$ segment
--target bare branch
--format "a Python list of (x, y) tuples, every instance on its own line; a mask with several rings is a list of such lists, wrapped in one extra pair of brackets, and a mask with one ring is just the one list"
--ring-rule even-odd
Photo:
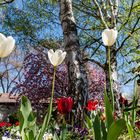
[[(130, 33), (131, 35), (135, 32), (139, 30), (140, 28), (136, 29), (135, 29), (139, 22), (140, 18), (140, 17), (139, 17), (134, 25), (134, 26), (131, 32)], [(123, 48), (124, 44), (131, 36), (129, 34), (123, 41), (120, 46), (116, 51), (117, 52)]]
[(101, 8), (96, 0), (93, 0), (93, 1), (98, 8), (101, 20), (105, 27), (108, 28), (108, 27), (104, 19), (103, 14), (101, 10)]
[(14, 0), (5, 0), (2, 2), (0, 2), (0, 5), (3, 5), (8, 4), (14, 2)]
[(128, 22), (132, 13), (132, 11), (134, 7), (133, 8), (134, 4), (134, 1), (136, 0), (132, 0), (130, 9), (128, 15), (127, 19), (122, 25), (119, 30), (120, 31)]

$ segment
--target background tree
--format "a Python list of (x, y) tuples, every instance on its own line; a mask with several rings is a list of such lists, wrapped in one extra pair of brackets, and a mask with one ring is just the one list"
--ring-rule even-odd
[[(24, 60), (23, 65), (23, 77), (21, 81), (16, 83), (16, 85), (11, 92), (12, 96), (14, 94), (19, 94), (19, 100), (22, 95), (26, 95), (30, 100), (31, 101), (34, 108), (38, 113), (37, 114), (38, 118), (40, 118), (41, 114), (45, 114), (47, 109), (47, 105), (49, 101), (48, 97), (49, 98), (51, 94), (52, 82), (53, 71), (53, 67), (50, 63), (46, 55), (45, 51), (46, 50), (39, 47), (35, 49), (30, 52), (32, 53), (27, 54)], [(88, 79), (89, 83), (88, 88), (90, 92), (89, 97), (95, 99), (102, 103), (103, 97), (105, 79), (105, 75), (101, 69), (96, 70), (95, 66), (93, 69), (93, 65), (89, 63), (89, 64), (86, 65), (86, 69), (88, 72)], [(68, 77), (67, 66), (65, 63), (60, 65), (57, 69), (56, 75), (55, 90), (54, 102), (55, 104), (57, 98), (64, 96), (66, 97), (69, 96), (68, 91), (68, 86), (69, 88), (68, 81)]]
[[(101, 37), (101, 33), (107, 26), (110, 28), (116, 27), (119, 32), (118, 39), (116, 45), (112, 47), (111, 54), (111, 62), (112, 72), (115, 77), (119, 76), (119, 80), (116, 78), (114, 80), (114, 89), (119, 92), (116, 87), (120, 81), (121, 83), (128, 80), (126, 79), (132, 75), (132, 73), (125, 73), (131, 71), (131, 66), (135, 65), (135, 61), (131, 61), (131, 58), (136, 54), (139, 47), (139, 0), (125, 1), (121, 0), (118, 4), (118, 0), (102, 0), (98, 1), (94, 0), (86, 1), (81, 0), (79, 1), (74, 0), (72, 1), (65, 1), (69, 3), (63, 4), (64, 1), (60, 1), (59, 5), (56, 4), (52, 5), (45, 1), (37, 1), (33, 2), (31, 1), (25, 1), (21, 4), (22, 6), (15, 8), (14, 3), (8, 5), (6, 10), (10, 12), (9, 13), (4, 10), (5, 16), (2, 21), (2, 31), (6, 33), (8, 31), (17, 38), (17, 43), (19, 40), (19, 45), (22, 46), (20, 50), (24, 50), (29, 46), (28, 50), (32, 49), (30, 46), (37, 46), (41, 45), (49, 48), (55, 46), (55, 42), (61, 42), (66, 49), (69, 55), (68, 54), (67, 65), (72, 55), (73, 60), (68, 67), (75, 67), (75, 69), (68, 69), (69, 72), (71, 85), (78, 84), (73, 87), (78, 87), (79, 83), (82, 82), (86, 85), (86, 81), (83, 81), (81, 77), (75, 78), (79, 75), (75, 75), (74, 73), (85, 73), (86, 69), (85, 66), (87, 62), (92, 62), (94, 66), (95, 63), (104, 70), (107, 76), (108, 70), (108, 59), (107, 55), (108, 50), (102, 43)], [(63, 18), (62, 9), (68, 6), (69, 11), (67, 16), (65, 17), (69, 20), (67, 24)], [(86, 98), (83, 97), (87, 95), (82, 89), (82, 96), (86, 103)], [(64, 40), (64, 45), (62, 42), (63, 37), (62, 32), (63, 28)], [(59, 20), (59, 11), (60, 9), (61, 17), (59, 22)], [(108, 79), (106, 76), (106, 82), (108, 83)], [(63, 25), (67, 25), (71, 28), (68, 29), (68, 27)], [(72, 91), (81, 89), (76, 88)], [(75, 70), (73, 74), (72, 74), (72, 70)], [(75, 21), (73, 18), (70, 17), (75, 17)], [(62, 30), (61, 27), (61, 22), (62, 24)], [(77, 81), (75, 83), (72, 81)], [(73, 5), (73, 9), (71, 9)], [(69, 18), (69, 14), (71, 15)], [(76, 46), (74, 44), (75, 42)]]
[[(112, 71), (117, 79), (118, 75), (119, 75), (119, 80), (115, 79), (114, 80), (114, 84), (119, 82), (123, 85), (124, 81), (126, 81), (128, 77), (128, 74), (132, 77), (132, 73), (128, 73), (127, 72), (132, 69), (132, 65), (136, 65), (134, 60), (131, 64), (130, 62), (132, 58), (132, 52), (135, 56), (136, 52), (139, 48), (139, 39), (138, 41), (139, 31), (139, 2), (135, 0), (129, 1), (119, 1), (119, 2), (115, 0), (111, 1), (109, 0), (91, 1), (84, 1), (80, 0), (82, 1), (75, 1), (74, 0), (73, 5), (76, 11), (77, 27), (80, 31), (79, 33), (81, 38), (85, 38), (81, 41), (83, 48), (84, 51), (88, 52), (89, 56), (85, 59), (88, 61), (91, 61), (95, 63), (101, 67), (106, 71), (106, 74), (108, 72), (107, 63), (107, 55), (106, 55), (108, 51), (106, 49), (102, 44), (101, 38), (100, 38), (102, 30), (106, 28), (107, 25), (109, 28), (113, 28), (113, 25), (116, 20), (117, 29), (119, 32), (118, 36), (118, 40), (116, 44), (116, 48), (114, 45), (111, 49), (112, 49), (111, 54), (112, 54), (111, 63)], [(116, 15), (112, 16), (114, 15), (112, 14), (118, 14)], [(84, 18), (78, 18), (80, 17), (78, 16), (82, 17)], [(117, 92), (117, 87), (116, 90)]]
[(1, 58), (0, 65), (0, 93), (10, 93), (10, 92), (15, 85), (16, 87), (16, 83), (17, 81), (19, 82), (22, 78), (23, 73), (22, 70), (22, 55), (18, 50), (18, 49), (16, 50), (12, 53), (10, 57), (2, 59)]

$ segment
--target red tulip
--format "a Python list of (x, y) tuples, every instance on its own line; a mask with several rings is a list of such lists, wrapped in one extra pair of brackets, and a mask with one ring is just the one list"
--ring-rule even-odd
[(11, 123), (7, 123), (8, 128), (9, 127), (13, 125)]
[(6, 122), (0, 122), (0, 127), (2, 127), (6, 126)]
[(72, 110), (73, 103), (73, 99), (71, 97), (65, 98), (67, 97), (63, 97), (57, 100), (57, 108), (59, 112), (59, 113), (64, 114), (70, 113)]
[(140, 129), (140, 121), (136, 121), (138, 122), (135, 122), (136, 127), (139, 129)]
[(18, 125), (21, 123), (17, 122), (15, 124), (16, 126), (20, 126)]
[(98, 105), (98, 101), (97, 100), (93, 101), (95, 100), (88, 100), (86, 109), (90, 111), (96, 110)]
[(121, 107), (124, 105), (125, 106), (129, 105), (128, 104), (128, 100), (124, 97), (121, 95), (120, 96), (119, 102)]

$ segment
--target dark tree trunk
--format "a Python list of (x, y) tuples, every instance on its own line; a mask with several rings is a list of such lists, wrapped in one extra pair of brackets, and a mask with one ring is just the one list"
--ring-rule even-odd
[(76, 105), (77, 109), (78, 107), (79, 109), (78, 113), (82, 111), (83, 110), (79, 108), (79, 104), (80, 102), (80, 106), (85, 106), (88, 98), (88, 83), (87, 76), (84, 64), (82, 62), (82, 56), (80, 50), (80, 46), (78, 37), (77, 32), (76, 25), (72, 9), (72, 0), (60, 0), (60, 19), (63, 31), (64, 41), (64, 46), (67, 53), (67, 55), (66, 62), (68, 67), (69, 85), (68, 95), (72, 96), (74, 98)]

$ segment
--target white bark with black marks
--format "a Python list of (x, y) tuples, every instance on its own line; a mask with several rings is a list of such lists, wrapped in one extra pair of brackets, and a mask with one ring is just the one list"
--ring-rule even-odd
[(77, 33), (76, 24), (73, 13), (72, 8), (72, 0), (60, 0), (60, 18), (63, 31), (64, 39), (64, 46), (67, 53), (66, 61), (68, 68), (69, 83), (69, 87), (68, 94), (73, 97), (74, 97), (75, 101), (80, 101), (81, 105), (85, 105), (88, 98), (88, 83), (87, 76), (85, 68), (84, 63), (82, 63), (82, 56), (80, 51), (80, 47), (79, 40)]

